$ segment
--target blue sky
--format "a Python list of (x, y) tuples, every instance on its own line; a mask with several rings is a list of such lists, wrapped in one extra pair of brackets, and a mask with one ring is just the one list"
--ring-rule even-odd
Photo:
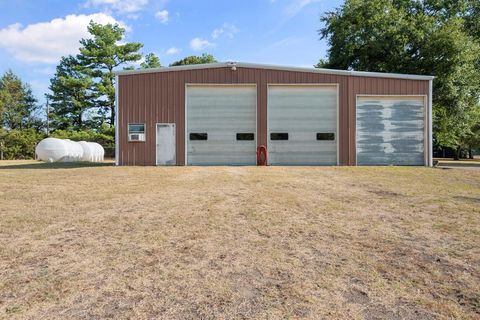
[(12, 1), (0, 0), (0, 73), (11, 69), (31, 85), (40, 102), (44, 101), (43, 96), (48, 90), (49, 81), (61, 56), (78, 52), (78, 39), (87, 37), (86, 26), (91, 19), (101, 23), (116, 22), (127, 28), (125, 41), (136, 41), (144, 44), (143, 53), (155, 52), (159, 57), (163, 66), (186, 56), (206, 52), (213, 54), (219, 61), (236, 61), (301, 66), (311, 66), (326, 54), (326, 41), (320, 41), (317, 30), (321, 27), (319, 19), (322, 13), (332, 10), (341, 4), (342, 0), (246, 0), (242, 1), (156, 0), (16, 0)]

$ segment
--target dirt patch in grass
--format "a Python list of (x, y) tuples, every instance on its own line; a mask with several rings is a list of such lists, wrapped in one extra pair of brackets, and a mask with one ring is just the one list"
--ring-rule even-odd
[(344, 295), (343, 295), (348, 303), (362, 304), (363, 305), (368, 304), (370, 301), (368, 294), (364, 291), (355, 287), (351, 287), (349, 291), (345, 292)]
[(480, 196), (476, 197), (464, 196), (457, 196), (454, 198), (458, 200), (465, 201), (475, 203), (476, 203), (480, 204)]
[(12, 163), (0, 169), (0, 318), (19, 319), (60, 318), (222, 319), (273, 318), (400, 319), (480, 318), (480, 209), (476, 200), (480, 192), (480, 173), (458, 170), (382, 167), (377, 168), (233, 167), (184, 167), (158, 168), (98, 166), (46, 166), (32, 162)]

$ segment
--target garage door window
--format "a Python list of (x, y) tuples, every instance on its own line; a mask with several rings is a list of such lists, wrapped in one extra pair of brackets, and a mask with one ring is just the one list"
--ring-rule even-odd
[(289, 138), (289, 137), (288, 133), (271, 133), (270, 135), (270, 139), (273, 140), (288, 140)]
[(333, 133), (317, 133), (317, 140), (322, 141), (334, 141), (335, 139), (335, 134)]
[(239, 141), (253, 141), (254, 139), (254, 133), (237, 133), (236, 136), (236, 140)]
[(208, 134), (206, 133), (190, 133), (190, 140), (193, 141), (208, 140)]

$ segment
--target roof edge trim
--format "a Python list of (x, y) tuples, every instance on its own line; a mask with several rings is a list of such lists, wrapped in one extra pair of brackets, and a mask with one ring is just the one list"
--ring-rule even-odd
[(250, 68), (285, 71), (330, 74), (352, 76), (387, 78), (407, 79), (414, 80), (431, 80), (435, 78), (434, 76), (424, 75), (403, 74), (393, 73), (371, 72), (330, 69), (298, 67), (290, 66), (284, 66), (264, 64), (233, 62), (224, 62), (222, 63), (216, 63), (166, 67), (135, 70), (126, 70), (116, 71), (115, 74), (120, 76), (125, 75), (143, 74), (150, 73), (169, 72), (217, 68), (230, 68), (234, 66), (238, 68)]

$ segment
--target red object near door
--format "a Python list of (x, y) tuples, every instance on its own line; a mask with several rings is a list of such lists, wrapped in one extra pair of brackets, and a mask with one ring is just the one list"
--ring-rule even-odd
[(267, 149), (265, 145), (259, 145), (257, 149), (257, 165), (260, 166), (266, 166), (267, 164)]

